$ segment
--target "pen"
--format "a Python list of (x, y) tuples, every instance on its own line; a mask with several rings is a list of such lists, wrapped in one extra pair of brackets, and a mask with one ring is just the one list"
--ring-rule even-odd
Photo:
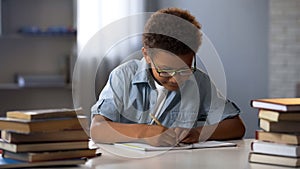
[(155, 116), (151, 113), (149, 114), (152, 119), (154, 120), (157, 125), (162, 126), (162, 125)]

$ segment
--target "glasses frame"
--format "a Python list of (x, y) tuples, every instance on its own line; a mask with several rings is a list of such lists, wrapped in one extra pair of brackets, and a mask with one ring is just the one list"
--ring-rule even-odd
[[(194, 62), (193, 67), (189, 68), (182, 69), (172, 70), (167, 70), (161, 69), (156, 65), (151, 57), (150, 58), (151, 62), (152, 62), (157, 73), (158, 73), (160, 77), (169, 78), (175, 76), (177, 74), (181, 76), (187, 76), (191, 75), (195, 72), (197, 68), (196, 67), (196, 56), (194, 56)], [(186, 71), (189, 70), (191, 71), (191, 74), (186, 75), (182, 75), (181, 72)], [(169, 74), (165, 76), (163, 75), (162, 77), (162, 73), (166, 73)]]

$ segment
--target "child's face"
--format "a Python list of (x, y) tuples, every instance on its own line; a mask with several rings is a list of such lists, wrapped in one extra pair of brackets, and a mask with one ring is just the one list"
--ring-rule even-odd
[(154, 57), (150, 58), (149, 55), (145, 56), (147, 62), (151, 65), (154, 78), (162, 85), (167, 89), (171, 91), (176, 90), (178, 89), (180, 85), (192, 75), (192, 70), (191, 70), (194, 57), (194, 55), (192, 54), (177, 56), (173, 54), (167, 52), (161, 51), (157, 51), (159, 52), (156, 52)]

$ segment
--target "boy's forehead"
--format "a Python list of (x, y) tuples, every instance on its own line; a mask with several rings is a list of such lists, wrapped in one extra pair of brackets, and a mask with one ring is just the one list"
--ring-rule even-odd
[(156, 50), (155, 55), (154, 53), (154, 57), (158, 58), (165, 57), (169, 57), (173, 58), (174, 56), (174, 58), (179, 57), (179, 56), (171, 52), (164, 50)]
[(159, 51), (159, 53), (158, 51), (154, 57), (155, 62), (158, 64), (170, 67), (184, 67), (188, 64), (191, 64), (186, 62), (192, 62), (193, 58), (193, 54), (181, 55), (177, 55), (170, 52)]
[(169, 59), (173, 61), (176, 60), (184, 60), (190, 58), (192, 59), (194, 56), (194, 54), (190, 53), (192, 54), (186, 54), (178, 55), (168, 51), (164, 50), (157, 50), (153, 56), (153, 58), (158, 59)]
[(177, 60), (181, 60), (179, 56), (174, 54), (170, 52), (158, 51), (160, 52), (156, 52), (153, 58), (157, 61), (161, 61), (168, 60), (173, 62)]

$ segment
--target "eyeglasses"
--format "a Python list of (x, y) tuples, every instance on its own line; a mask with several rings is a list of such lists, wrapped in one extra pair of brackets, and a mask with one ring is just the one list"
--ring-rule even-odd
[(163, 77), (167, 78), (175, 76), (177, 74), (181, 76), (188, 76), (193, 74), (196, 70), (196, 57), (194, 57), (194, 63), (193, 67), (189, 68), (179, 69), (175, 70), (169, 69), (162, 69), (158, 68), (158, 67), (153, 61), (151, 57), (151, 60), (156, 70), (156, 72), (160, 75), (158, 76)]

